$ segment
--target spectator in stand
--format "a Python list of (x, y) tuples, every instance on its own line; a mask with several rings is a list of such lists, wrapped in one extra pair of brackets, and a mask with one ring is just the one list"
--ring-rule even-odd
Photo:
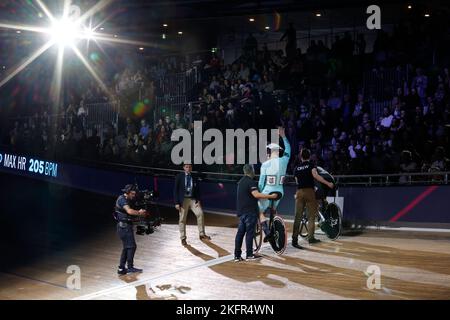
[(366, 102), (365, 102), (363, 94), (358, 94), (357, 101), (353, 109), (352, 118), (353, 116), (353, 121), (352, 125), (354, 125), (361, 122), (363, 120), (363, 116), (368, 110), (369, 109)]
[(338, 151), (338, 149), (339, 149), (337, 145), (338, 145), (340, 135), (340, 131), (337, 127), (333, 129), (333, 136), (330, 142), (330, 143), (332, 147), (333, 151)]
[(127, 123), (126, 126), (126, 132), (127, 134), (131, 134), (133, 135), (137, 132), (136, 127), (134, 123), (131, 119), (132, 118), (127, 118), (126, 123)]
[[(417, 172), (417, 164), (414, 162), (411, 151), (407, 150), (403, 150), (401, 156), (400, 169), (401, 173), (410, 173)], [(399, 183), (400, 183), (404, 184), (409, 182), (408, 176), (404, 175), (406, 176), (401, 176), (399, 179)]]
[(292, 22), (290, 22), (288, 28), (279, 41), (284, 41), (282, 40), (287, 39), (285, 50), (288, 61), (292, 61), (295, 57), (297, 49), (297, 33)]
[(244, 80), (248, 79), (249, 75), (250, 75), (250, 71), (248, 67), (243, 63), (241, 63), (240, 66), (239, 75), (239, 79)]
[(341, 109), (342, 103), (342, 99), (338, 96), (336, 91), (333, 91), (329, 99), (328, 100), (327, 106), (333, 111), (336, 111)]
[(273, 93), (274, 89), (274, 84), (272, 80), (271, 80), (267, 74), (263, 76), (263, 83), (261, 86), (260, 90), (265, 93), (268, 94), (269, 94)]
[(181, 115), (178, 111), (175, 115), (175, 119), (174, 123), (175, 125), (175, 129), (187, 128), (186, 127), (185, 121), (181, 118)]
[(445, 171), (450, 168), (449, 163), (450, 165), (450, 161), (449, 159), (445, 157), (445, 151), (443, 147), (442, 146), (438, 146), (435, 150), (431, 160), (431, 170), (436, 171), (441, 171), (441, 172)]
[(145, 119), (142, 119), (141, 122), (141, 127), (139, 133), (139, 134), (142, 139), (146, 139), (149, 134), (150, 130), (150, 126), (147, 123)]
[(412, 88), (415, 88), (420, 99), (422, 103), (424, 103), (426, 98), (427, 93), (428, 81), (428, 77), (423, 74), (423, 70), (421, 68), (417, 68), (416, 73), (416, 77), (413, 79), (412, 84)]
[(394, 117), (389, 110), (389, 108), (385, 107), (383, 110), (383, 115), (380, 119), (380, 126), (384, 128), (390, 128), (392, 124)]

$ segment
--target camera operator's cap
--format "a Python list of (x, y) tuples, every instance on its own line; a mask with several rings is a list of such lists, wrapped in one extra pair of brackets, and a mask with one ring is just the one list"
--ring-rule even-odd
[(127, 193), (133, 191), (137, 191), (137, 187), (135, 185), (131, 184), (127, 184), (122, 191), (123, 192)]
[(273, 143), (269, 144), (266, 148), (272, 150), (283, 150), (283, 148), (279, 145), (275, 143)]

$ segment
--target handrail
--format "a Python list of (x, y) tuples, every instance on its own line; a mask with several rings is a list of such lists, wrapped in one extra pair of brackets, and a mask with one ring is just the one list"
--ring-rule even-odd
[[(368, 187), (372, 186), (419, 185), (428, 185), (432, 184), (449, 185), (449, 180), (450, 170), (443, 172), (422, 172), (406, 173), (384, 174), (340, 175), (335, 175), (334, 177), (338, 185), (343, 186), (363, 186)], [(184, 171), (179, 169), (151, 167), (113, 162), (98, 161), (76, 158), (75, 164), (106, 168), (107, 167), (122, 171), (145, 174), (151, 174), (155, 176), (166, 177), (172, 177), (176, 174)], [(202, 179), (212, 181), (235, 182), (241, 178), (243, 174), (237, 173), (213, 172), (205, 172), (193, 171), (200, 174)], [(292, 175), (286, 175), (286, 184), (291, 185), (295, 183)], [(395, 178), (405, 177), (407, 179), (401, 180)]]
[[(404, 185), (437, 184), (449, 185), (449, 179), (450, 171), (444, 172), (422, 172), (383, 174), (363, 174), (341, 175), (333, 175), (338, 185), (373, 186)], [(172, 177), (176, 174), (184, 171), (180, 169), (151, 167), (113, 162), (98, 161), (79, 158), (75, 158), (76, 164), (106, 167), (114, 168), (122, 171), (152, 174), (158, 176), (167, 176)], [(242, 177), (242, 173), (235, 173), (199, 171), (194, 171), (202, 176), (205, 180), (226, 181), (236, 181)], [(294, 180), (292, 175), (286, 175), (286, 180), (287, 184), (292, 184)], [(395, 180), (401, 177), (407, 178), (402, 181)], [(413, 180), (414, 176), (419, 180)], [(419, 179), (424, 176), (427, 179)]]
[[(113, 105), (118, 104), (120, 103), (120, 99), (115, 100), (102, 102), (87, 103), (84, 105), (87, 109), (88, 108), (92, 106), (107, 105)], [(66, 110), (64, 110), (57, 113), (52, 113), (45, 116), (41, 115), (38, 115), (38, 119), (45, 118), (43, 117), (52, 118), (56, 118), (58, 117), (62, 118), (66, 117)], [(11, 121), (26, 120), (31, 119), (35, 119), (35, 115), (31, 115), (27, 116), (18, 116), (7, 118)]]
[[(419, 176), (442, 175), (449, 175), (450, 171), (443, 172), (422, 172), (406, 173), (384, 174), (365, 174), (343, 175), (334, 175), (335, 179), (350, 178), (374, 178), (378, 177), (383, 178), (390, 177), (413, 176)], [(175, 169), (154, 167), (150, 167), (126, 164), (114, 162), (107, 162), (95, 161), (95, 163), (100, 164), (105, 164), (117, 166), (122, 167), (128, 167), (148, 170), (149, 171), (162, 171), (178, 173), (184, 171), (180, 169)], [(213, 172), (204, 172), (203, 170), (202, 174), (215, 175), (222, 175), (231, 176), (242, 177), (242, 174), (229, 173)], [(293, 175), (287, 175), (287, 177), (293, 177)], [(193, 171), (196, 173), (200, 173), (199, 171)]]
[(355, 178), (384, 177), (391, 177), (412, 176), (422, 176), (437, 175), (441, 175), (450, 174), (450, 172), (444, 171), (446, 172), (425, 172), (405, 173), (385, 174), (371, 174), (351, 175), (336, 175), (335, 178)]
[[(353, 185), (376, 186), (399, 185), (429, 184), (432, 183), (449, 184), (449, 179), (450, 171), (444, 172), (424, 172), (406, 173), (384, 174), (343, 175), (335, 175), (334, 178), (339, 185)], [(95, 165), (104, 165), (128, 171), (130, 170), (151, 173), (160, 176), (172, 176), (184, 171), (180, 169), (174, 169), (153, 167), (149, 167), (119, 163), (91, 161), (91, 163)], [(202, 175), (206, 180), (215, 179), (222, 181), (235, 181), (241, 178), (243, 174), (232, 173), (193, 171), (194, 173)], [(412, 178), (414, 177), (440, 177), (442, 180), (431, 179), (415, 181)], [(287, 179), (287, 184), (292, 184), (294, 180), (294, 176), (290, 175), (286, 175)], [(401, 183), (394, 180), (400, 177), (407, 177), (407, 181)], [(360, 180), (358, 181), (350, 181), (352, 180)]]

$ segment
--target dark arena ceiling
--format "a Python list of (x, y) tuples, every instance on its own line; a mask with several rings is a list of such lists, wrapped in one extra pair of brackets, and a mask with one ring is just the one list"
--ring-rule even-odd
[[(269, 27), (271, 32), (283, 32), (290, 22), (294, 22), (296, 29), (304, 32), (310, 30), (325, 30), (364, 26), (367, 18), (366, 8), (374, 1), (354, 0), (262, 0), (258, 1), (218, 0), (156, 0), (72, 0), (72, 3), (80, 7), (82, 14), (94, 6), (104, 4), (92, 18), (92, 24), (102, 29), (102, 33), (154, 44), (161, 45), (163, 35), (175, 41), (175, 45), (179, 47), (177, 41), (197, 42), (196, 48), (209, 49), (216, 46), (218, 37), (230, 34), (264, 33)], [(15, 24), (48, 27), (49, 23), (36, 1), (42, 1), (56, 17), (61, 16), (64, 0), (0, 0), (0, 22)], [(409, 1), (391, 0), (375, 2), (382, 8), (382, 24), (397, 23), (405, 15), (410, 14), (406, 8)], [(0, 28), (0, 44), (11, 47), (18, 38), (25, 39), (32, 43), (36, 42), (35, 33), (23, 31), (19, 38), (14, 29)], [(414, 1), (414, 6), (419, 14), (426, 10), (448, 16), (449, 1)], [(6, 60), (6, 52), (0, 53), (0, 60)], [(255, 18), (254, 23), (249, 23), (249, 17)], [(176, 36), (183, 31), (183, 37)], [(316, 18), (317, 13), (321, 14), (321, 18)]]
[[(291, 20), (295, 20), (298, 28), (309, 26), (309, 15), (319, 11), (324, 13), (323, 26), (329, 27), (331, 23), (335, 27), (345, 23), (361, 23), (365, 17), (365, 12), (360, 10), (375, 2), (371, 1), (357, 0), (289, 0), (247, 1), (229, 0), (225, 1), (217, 0), (169, 0), (165, 1), (135, 0), (106, 0), (107, 5), (99, 13), (104, 19), (105, 25), (110, 28), (119, 29), (123, 32), (129, 32), (142, 34), (149, 33), (160, 33), (162, 24), (167, 23), (170, 28), (181, 28), (185, 30), (200, 31), (211, 28), (225, 30), (240, 24), (243, 17), (263, 15), (269, 21), (275, 13), (284, 17), (281, 22), (283, 27)], [(0, 4), (0, 19), (11, 21), (35, 20), (36, 18), (30, 16), (33, 7), (37, 7), (34, 0), (2, 0)], [(415, 6), (422, 6), (432, 10), (436, 8), (443, 10), (449, 9), (449, 1), (413, 1)], [(379, 6), (386, 8), (403, 7), (409, 1), (376, 1)], [(91, 0), (71, 0), (85, 10), (102, 1)], [(63, 1), (54, 1), (42, 0), (54, 12), (61, 8)], [(398, 16), (398, 12), (391, 14), (388, 9), (383, 12), (383, 18), (387, 21)]]

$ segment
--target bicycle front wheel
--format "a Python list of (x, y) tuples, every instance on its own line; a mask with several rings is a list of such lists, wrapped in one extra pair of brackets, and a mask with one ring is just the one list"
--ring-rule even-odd
[(322, 222), (321, 227), (322, 231), (327, 235), (329, 239), (334, 240), (338, 239), (341, 233), (342, 227), (342, 214), (340, 208), (334, 203), (329, 203), (323, 214), (325, 221)]

